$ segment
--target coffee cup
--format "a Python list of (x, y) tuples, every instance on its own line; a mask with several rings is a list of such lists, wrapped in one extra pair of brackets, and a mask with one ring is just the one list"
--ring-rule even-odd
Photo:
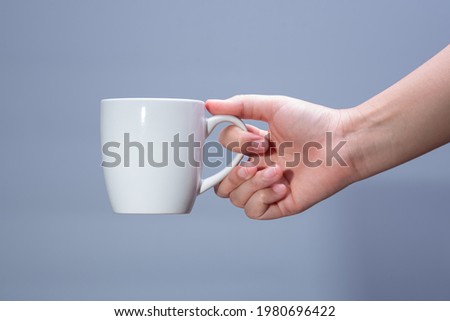
[(229, 115), (216, 115), (209, 118), (205, 117), (205, 105), (203, 101), (186, 99), (156, 98), (116, 98), (101, 100), (101, 126), (102, 166), (108, 195), (114, 212), (125, 214), (164, 214), (189, 213), (198, 195), (206, 191), (221, 181), (242, 159), (243, 154), (237, 154), (229, 165), (210, 177), (203, 179), (202, 174), (203, 165), (202, 150), (205, 140), (219, 123), (229, 122), (247, 132), (246, 126), (240, 119)]

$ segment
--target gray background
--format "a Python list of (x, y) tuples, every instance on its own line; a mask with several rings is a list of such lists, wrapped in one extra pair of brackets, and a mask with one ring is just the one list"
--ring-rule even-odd
[(277, 221), (262, 222), (249, 220), (242, 211), (210, 192), (198, 198), (192, 214), (181, 216), (122, 216), (111, 213), (100, 167), (99, 104), (100, 98), (142, 96), (146, 97), (223, 98), (240, 93), (283, 94), (338, 108), (356, 105), (395, 82), (447, 45), (450, 38), (450, 3), (446, 1), (104, 1), (2, 1), (0, 5), (0, 166), (0, 299), (87, 300), (93, 299), (134, 300), (223, 299), (282, 300), (328, 299), (337, 300), (450, 299), (450, 146), (445, 146), (398, 168), (354, 185), (302, 214)]

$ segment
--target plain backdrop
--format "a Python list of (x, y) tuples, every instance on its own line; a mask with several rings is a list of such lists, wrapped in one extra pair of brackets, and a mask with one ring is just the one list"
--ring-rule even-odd
[(198, 99), (221, 98), (248, 93), (289, 95), (336, 108), (350, 107), (360, 103), (393, 84), (446, 46), (450, 39), (450, 3), (446, 1), (166, 1), (2, 1), (0, 6), (0, 299), (6, 300), (410, 300), (450, 300), (450, 146), (444, 146), (407, 164), (353, 185), (302, 214), (279, 220), (259, 222), (248, 219), (242, 211), (210, 191), (199, 197), (190, 215), (128, 216), (113, 214), (107, 198), (100, 163), (99, 100), (113, 97), (173, 97)]

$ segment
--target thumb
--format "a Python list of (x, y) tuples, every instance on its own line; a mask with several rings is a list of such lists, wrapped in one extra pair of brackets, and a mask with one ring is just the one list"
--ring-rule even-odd
[(206, 107), (211, 114), (233, 115), (243, 119), (251, 119), (256, 120), (269, 121), (275, 113), (277, 109), (283, 105), (289, 98), (284, 96), (249, 95), (238, 95), (225, 100), (211, 99), (206, 101)]

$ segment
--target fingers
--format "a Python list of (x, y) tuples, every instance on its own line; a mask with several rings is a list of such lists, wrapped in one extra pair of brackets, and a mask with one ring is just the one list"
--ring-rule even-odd
[(206, 107), (210, 113), (215, 114), (233, 115), (245, 119), (250, 119), (267, 121), (270, 120), (278, 108), (290, 98), (282, 96), (249, 95), (239, 95), (225, 100), (210, 99), (206, 103)]
[(267, 138), (267, 131), (261, 130), (255, 126), (247, 125), (249, 132), (245, 132), (236, 126), (232, 125), (225, 128), (220, 132), (219, 137), (219, 142), (228, 149), (234, 152), (242, 153), (248, 155), (265, 153), (269, 147), (269, 142)]
[(254, 177), (249, 178), (243, 182), (238, 185), (234, 186), (230, 184), (227, 188), (233, 188), (229, 195), (231, 201), (235, 206), (239, 207), (244, 208), (252, 195), (259, 191), (271, 186), (277, 182), (281, 179), (283, 174), (282, 169), (278, 166), (273, 167), (269, 167), (254, 174)]
[(239, 186), (247, 180), (253, 177), (257, 173), (257, 168), (248, 163), (244, 163), (240, 165), (232, 169), (232, 170), (222, 182), (214, 187), (216, 194), (220, 197), (227, 198), (233, 190)]
[(282, 211), (276, 203), (286, 197), (288, 191), (287, 187), (283, 184), (276, 184), (268, 188), (262, 189), (253, 194), (247, 202), (245, 206), (245, 212), (248, 217), (254, 219), (273, 219), (278, 218), (282, 216)]
[(245, 163), (233, 169), (230, 173), (220, 184), (215, 187), (216, 194), (221, 197), (229, 197), (231, 201), (234, 205), (245, 209), (245, 212), (249, 218), (256, 219), (275, 219), (283, 216), (283, 212), (280, 208), (277, 203), (285, 198), (288, 193), (288, 187), (284, 184), (276, 182), (283, 181), (283, 172), (281, 168), (277, 166), (264, 169), (257, 172), (257, 167), (248, 163)]

